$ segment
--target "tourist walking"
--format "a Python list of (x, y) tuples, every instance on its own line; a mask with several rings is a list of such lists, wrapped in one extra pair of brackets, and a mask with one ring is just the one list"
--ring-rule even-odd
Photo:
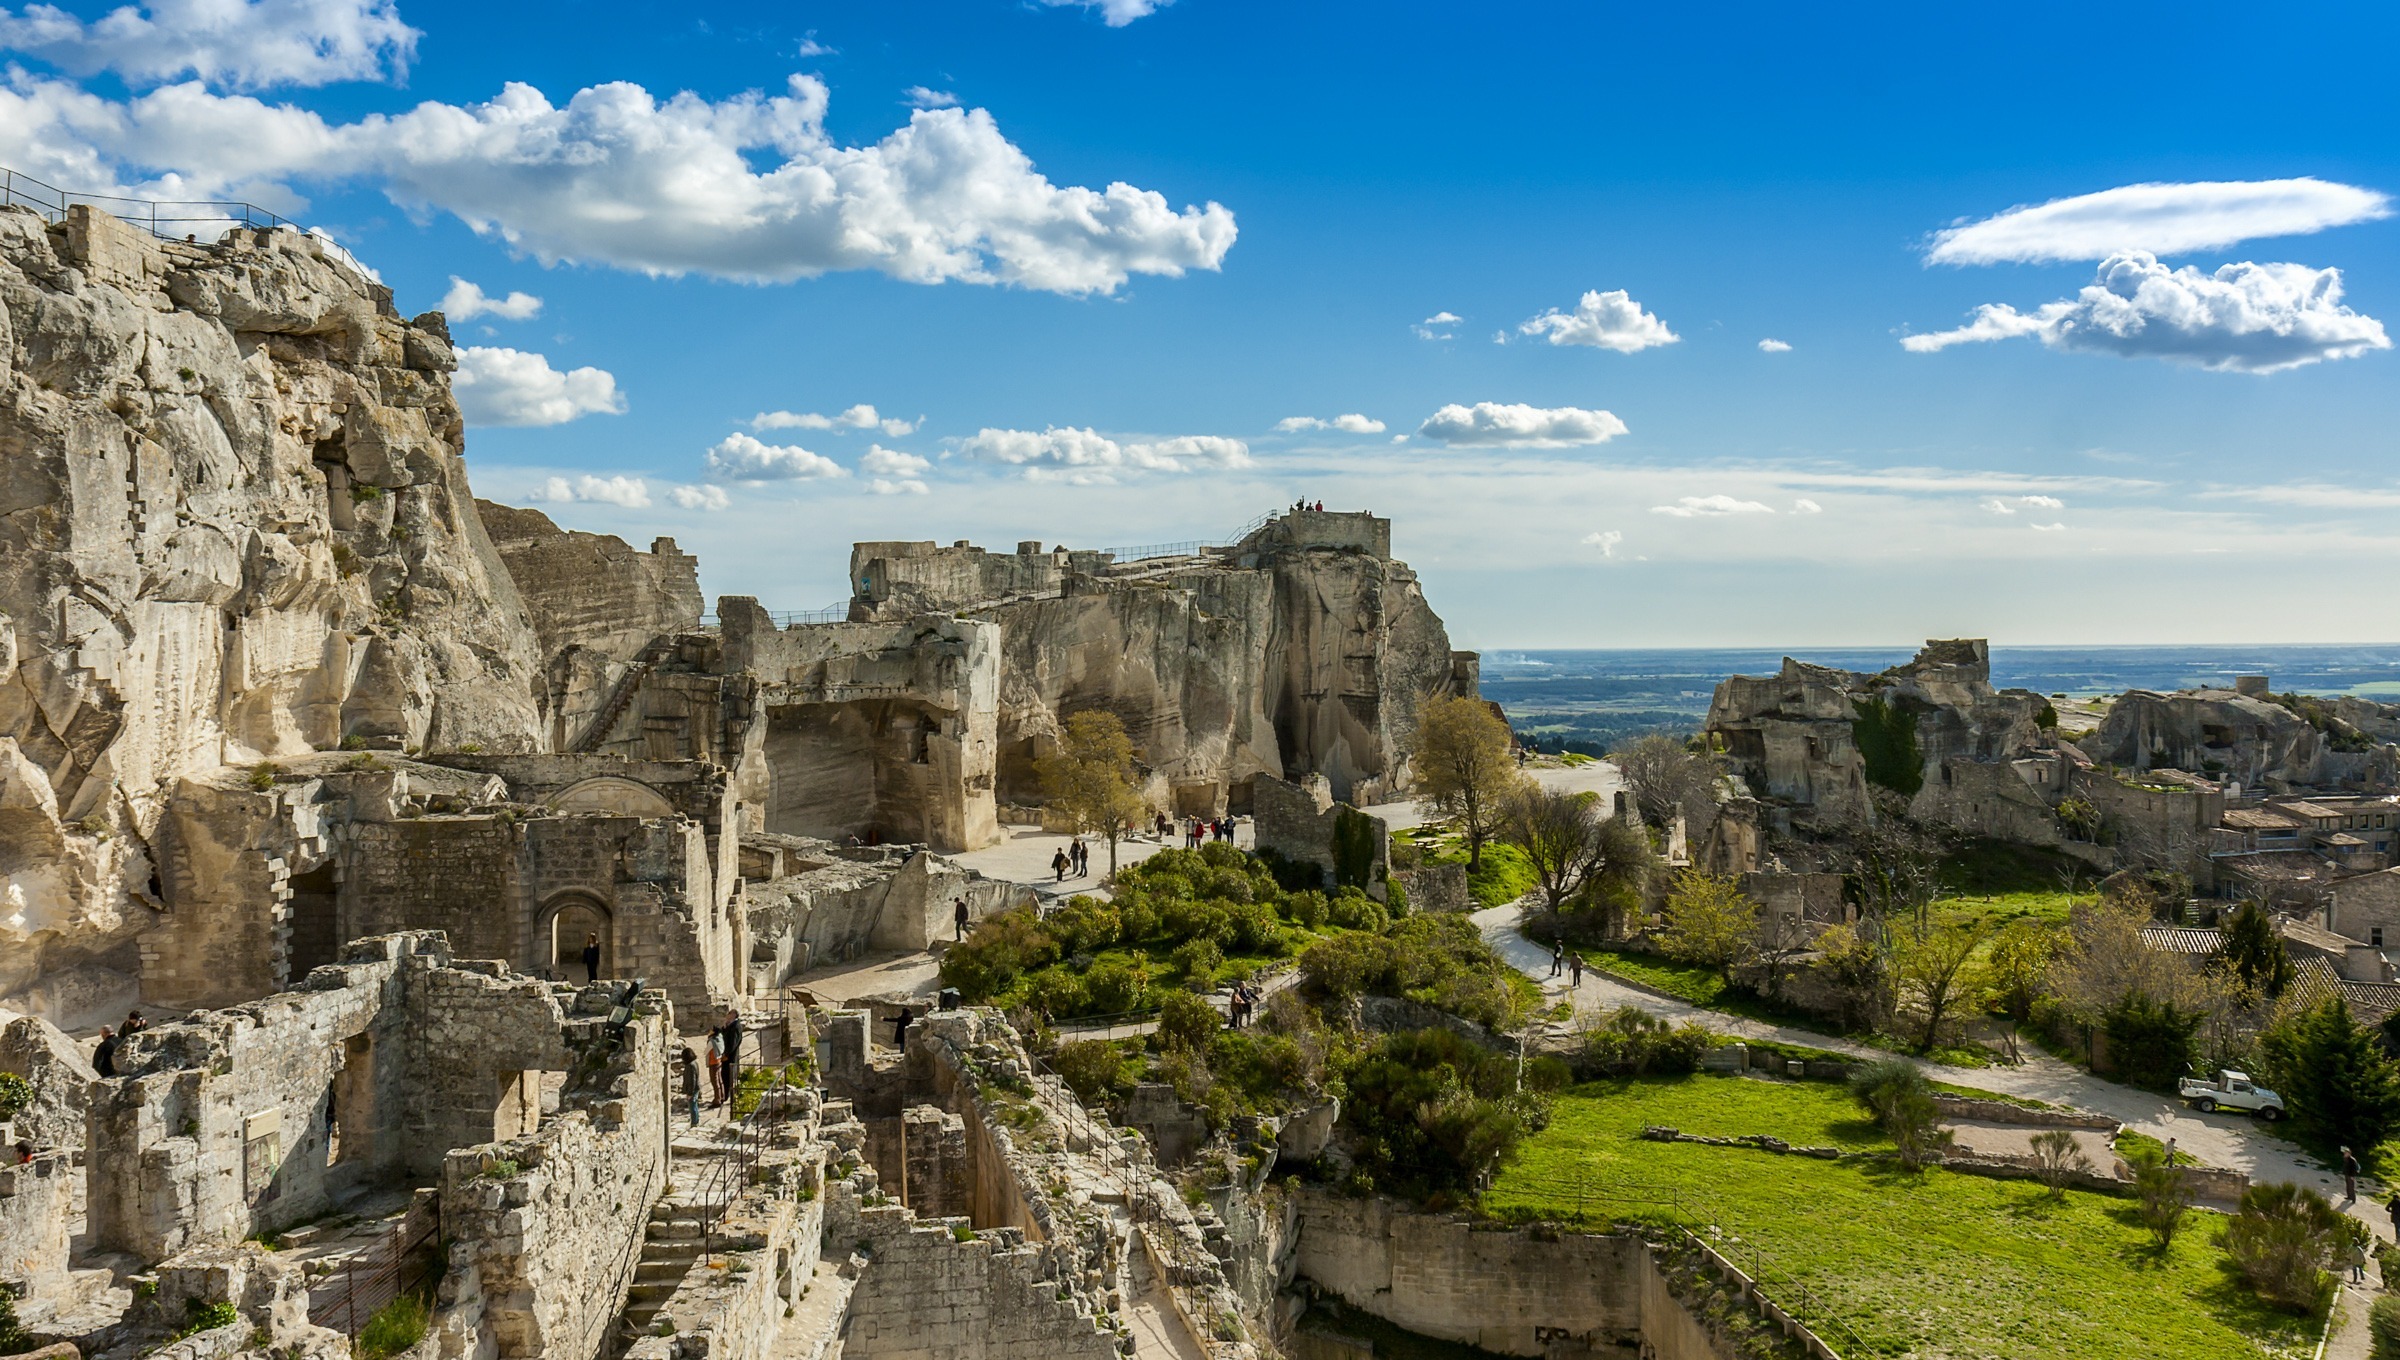
[(722, 1075), (724, 1061), (723, 1050), (724, 1036), (720, 1030), (710, 1029), (707, 1041), (707, 1061), (710, 1096), (709, 1108), (714, 1109), (724, 1106), (725, 1101), (725, 1090)]
[(954, 939), (962, 942), (970, 921), (970, 910), (964, 897), (958, 897), (954, 904)]
[(2364, 1246), (2353, 1240), (2345, 1249), (2341, 1263), (2348, 1267), (2351, 1283), (2362, 1283), (2366, 1280), (2364, 1268), (2367, 1258)]
[(1079, 835), (1072, 843), (1071, 850), (1074, 872), (1077, 877), (1083, 877), (1088, 874), (1089, 858), (1089, 847)]
[(910, 1007), (902, 1006), (894, 1018), (894, 1046), (905, 1051), (906, 1035), (915, 1018)]
[(696, 1128), (700, 1121), (700, 1081), (697, 1056), (688, 1044), (679, 1046), (678, 1060), (683, 1093), (687, 1103), (690, 1125)]
[(116, 1035), (109, 1027), (103, 1026), (100, 1031), (100, 1039), (92, 1057), (92, 1066), (99, 1077), (107, 1078), (116, 1076), (115, 1057), (120, 1041)]
[(737, 1009), (728, 1006), (719, 1030), (724, 1040), (724, 1055), (721, 1076), (726, 1100), (730, 1102), (738, 1088), (740, 1057), (745, 1031), (741, 1016)]
[(1062, 847), (1054, 853), (1052, 865), (1056, 882), (1063, 883), (1069, 869), (1071, 862), (1066, 850)]
[(2392, 1220), (2395, 1238), (2400, 1240), (2400, 1192), (2395, 1192), (2387, 1201), (2387, 1210)]
[(587, 985), (596, 982), (601, 963), (602, 953), (599, 938), (596, 933), (588, 933), (586, 943), (581, 954), (582, 963), (587, 974)]
[(1571, 989), (1579, 989), (1581, 977), (1584, 970), (1584, 963), (1579, 954), (1570, 955)]
[(2340, 1150), (2345, 1188), (2345, 1204), (2354, 1203), (2357, 1199), (2357, 1179), (2360, 1169), (2360, 1163), (2349, 1147), (2343, 1146)]
[(1549, 976), (1554, 979), (1561, 974), (1564, 958), (1563, 943), (1554, 942), (1550, 966)]

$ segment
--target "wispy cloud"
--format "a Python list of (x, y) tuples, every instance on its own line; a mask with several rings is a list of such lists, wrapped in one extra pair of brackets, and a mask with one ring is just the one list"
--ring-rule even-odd
[(2098, 260), (2139, 251), (2162, 257), (2228, 247), (2244, 240), (2306, 234), (2391, 215), (2391, 198), (2380, 192), (2309, 177), (2260, 181), (2137, 184), (2010, 209), (1991, 217), (1935, 232), (1926, 257), (1928, 263), (1971, 265), (2016, 262)]
[(1684, 496), (1671, 505), (1651, 506), (1651, 513), (1678, 518), (1702, 518), (1775, 513), (1772, 507), (1760, 502), (1740, 499), (1722, 494), (1714, 494), (1707, 496)]
[(1454, 404), (1441, 407), (1421, 425), (1419, 433), (1452, 446), (1483, 446), (1525, 448), (1559, 448), (1599, 444), (1629, 432), (1623, 421), (1609, 411), (1571, 407), (1541, 408), (1528, 405), (1479, 402), (1471, 406)]
[(1428, 317), (1412, 325), (1411, 330), (1421, 339), (1429, 341), (1446, 341), (1455, 339), (1455, 327), (1463, 322), (1463, 317), (1445, 310)]

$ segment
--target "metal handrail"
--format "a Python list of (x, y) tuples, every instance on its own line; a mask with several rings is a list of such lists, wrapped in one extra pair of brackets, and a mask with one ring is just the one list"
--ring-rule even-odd
[(295, 223), (258, 205), (236, 200), (160, 200), (70, 191), (0, 166), (0, 203), (29, 208), (53, 223), (63, 220), (69, 207), (78, 203), (98, 207), (127, 224), (144, 228), (164, 240), (197, 234), (196, 226), (260, 228), (298, 228)]

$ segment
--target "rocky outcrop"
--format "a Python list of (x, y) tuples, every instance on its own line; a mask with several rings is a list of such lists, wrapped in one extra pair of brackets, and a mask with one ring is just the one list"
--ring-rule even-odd
[(1324, 775), (1335, 797), (1361, 804), (1380, 801), (1406, 786), (1405, 752), (1421, 704), (1434, 696), (1476, 688), (1473, 654), (1454, 653), (1412, 570), (1390, 556), (1390, 522), (1364, 513), (1292, 512), (1271, 519), (1234, 545), (1119, 563), (1112, 555), (1020, 544), (1014, 554), (994, 554), (966, 544), (861, 543), (852, 552), (853, 618), (889, 619), (938, 610), (989, 620), (1000, 627), (996, 784), (1001, 803), (1039, 803), (1035, 761), (1054, 745), (1066, 717), (1103, 708), (1121, 718), (1152, 775), (1154, 801), (1177, 812), (1203, 815), (1246, 804), (1251, 779)]
[(21, 209), (0, 213), (0, 622), (0, 873), (24, 893), (23, 917), (0, 912), (0, 998), (87, 966), (122, 973), (125, 943), (159, 907), (150, 846), (169, 790), (187, 773), (355, 742), (394, 746), (529, 748), (537, 741), (532, 640), (513, 587), (477, 522), (460, 458), (462, 424), (447, 383), (453, 354), (439, 314), (404, 321), (385, 290), (314, 239), (289, 230), (235, 230), (214, 246), (158, 240), (81, 206), (55, 227)]
[(1911, 817), (1964, 824), (2002, 817), (2045, 825), (2063, 780), (2044, 788), (2041, 753), (2051, 744), (2042, 720), (2047, 701), (2027, 690), (1997, 690), (1990, 684), (1987, 644), (1976, 640), (1931, 641), (1910, 662), (1873, 675), (1817, 666), (1787, 658), (1778, 676), (1730, 677), (1718, 685), (1706, 729), (1722, 741), (1731, 764), (1758, 797), (1789, 806), (1795, 818), (1827, 824), (1873, 820), (1872, 784), (1908, 799)]
[(2227, 780), (2247, 790), (2281, 792), (2312, 788), (2390, 788), (2399, 772), (2389, 740), (2400, 733), (2400, 718), (2391, 707), (2360, 700), (2316, 701), (2316, 722), (2290, 705), (2313, 701), (2287, 699), (2283, 702), (2229, 690), (2202, 689), (2170, 693), (2130, 690), (2113, 704), (2100, 726), (2080, 739), (2081, 748), (2099, 762), (2136, 770), (2170, 768)]

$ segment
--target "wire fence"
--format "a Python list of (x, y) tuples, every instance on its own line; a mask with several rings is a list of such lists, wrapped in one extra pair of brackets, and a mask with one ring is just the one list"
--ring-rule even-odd
[(356, 1339), (378, 1312), (405, 1294), (430, 1293), (440, 1267), (439, 1218), (429, 1217), (412, 1230), (405, 1220), (392, 1226), (388, 1233), (348, 1256), (340, 1267), (311, 1290), (309, 1309), (311, 1321)]
[(200, 236), (204, 232), (213, 237), (233, 228), (297, 228), (295, 223), (252, 203), (234, 200), (159, 200), (68, 191), (12, 169), (0, 168), (0, 203), (30, 209), (52, 223), (63, 221), (71, 205), (87, 204), (166, 240)]

